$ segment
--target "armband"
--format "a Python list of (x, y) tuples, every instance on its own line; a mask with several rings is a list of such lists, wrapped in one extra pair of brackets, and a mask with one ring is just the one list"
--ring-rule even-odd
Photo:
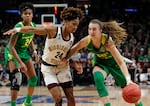
[(37, 54), (37, 51), (35, 50), (34, 49), (33, 53)]
[(21, 28), (13, 28), (17, 31), (15, 32), (20, 32)]
[(126, 75), (126, 80), (128, 81), (132, 80), (131, 79), (129, 74), (127, 77)]

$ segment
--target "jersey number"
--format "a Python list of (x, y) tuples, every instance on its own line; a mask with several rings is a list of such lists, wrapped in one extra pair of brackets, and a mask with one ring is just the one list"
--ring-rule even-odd
[(32, 38), (25, 39), (26, 41), (25, 40), (25, 45), (27, 48), (32, 40)]
[(59, 52), (58, 51), (55, 57), (55, 58), (59, 59), (57, 58), (62, 59), (63, 53)]

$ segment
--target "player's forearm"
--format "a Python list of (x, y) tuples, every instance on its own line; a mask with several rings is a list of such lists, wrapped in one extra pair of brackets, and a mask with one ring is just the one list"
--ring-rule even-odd
[(47, 33), (45, 29), (43, 28), (37, 28), (29, 26), (23, 26), (25, 27), (17, 28), (13, 28), (17, 31), (15, 32), (28, 33), (33, 33), (39, 35), (46, 35)]
[(130, 78), (130, 74), (129, 73), (126, 65), (124, 61), (120, 66), (120, 68), (122, 71), (122, 72), (124, 75), (127, 81), (132, 80)]
[(130, 76), (128, 71), (127, 66), (122, 57), (122, 56), (118, 50), (115, 46), (111, 46), (113, 47), (109, 48), (109, 50), (113, 56), (120, 68), (127, 81), (131, 80), (130, 79)]
[(34, 32), (34, 27), (26, 26), (22, 27), (16, 28), (13, 29), (17, 32), (25, 33), (29, 33)]
[(78, 47), (77, 49), (74, 45), (70, 50), (69, 52), (65, 58), (66, 59), (68, 60), (69, 59), (78, 51)]
[(30, 47), (32, 51), (32, 53), (36, 53), (36, 51), (35, 46), (33, 40), (30, 45)]
[(67, 60), (71, 58), (71, 56), (72, 56), (77, 52), (73, 49), (71, 49), (66, 57), (65, 57)]
[(20, 32), (25, 33), (35, 33), (35, 28), (33, 27), (27, 26), (29, 27), (24, 26), (26, 27), (22, 27), (20, 30)]

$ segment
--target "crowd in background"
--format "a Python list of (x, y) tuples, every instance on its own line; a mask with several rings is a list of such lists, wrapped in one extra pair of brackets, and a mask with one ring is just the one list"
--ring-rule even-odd
[[(144, 16), (140, 16), (136, 14), (117, 14), (113, 15), (110, 19), (114, 19), (118, 21), (119, 22), (123, 22), (123, 26), (127, 29), (128, 35), (128, 37), (118, 48), (123, 56), (133, 61), (132, 63), (127, 63), (129, 71), (130, 72), (132, 81), (137, 82), (135, 83), (150, 85), (150, 23), (149, 21), (150, 17)], [(2, 33), (3, 32), (13, 27), (19, 19), (19, 17), (14, 14), (10, 15), (11, 14), (2, 14), (0, 18), (0, 30), (1, 28), (0, 37), (0, 85), (9, 85), (9, 71), (7, 65), (4, 64), (4, 49), (9, 40), (10, 36), (3, 36)], [(72, 69), (72, 73), (74, 85), (89, 85), (95, 83), (93, 82), (92, 69), (92, 62), (93, 54), (89, 53), (87, 49), (82, 49), (81, 51), (71, 58), (77, 60), (81, 62), (84, 70), (83, 74), (79, 75)], [(95, 17), (87, 16), (82, 20), (75, 34), (76, 40), (75, 38), (75, 42), (79, 41), (81, 38), (87, 35), (87, 26), (89, 21)], [(45, 39), (44, 37), (36, 36), (34, 39), (35, 46), (38, 54), (41, 56), (43, 52), (44, 43)], [(42, 75), (40, 71), (40, 63), (34, 65), (38, 76), (39, 78), (38, 85), (44, 85), (43, 79)], [(23, 76), (23, 83), (25, 86), (27, 82), (25, 77)], [(106, 21), (104, 20), (108, 17), (103, 17), (99, 20)], [(112, 84), (107, 84), (110, 85)]]

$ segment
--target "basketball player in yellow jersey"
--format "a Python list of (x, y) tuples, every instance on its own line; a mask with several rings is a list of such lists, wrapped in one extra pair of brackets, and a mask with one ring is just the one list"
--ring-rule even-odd
[[(67, 59), (69, 58), (75, 53), (79, 50), (85, 47), (87, 47), (89, 51), (95, 54), (94, 59), (93, 58), (94, 63), (93, 74), (95, 83), (98, 93), (101, 98), (102, 102), (103, 102), (104, 106), (111, 106), (111, 105), (108, 98), (109, 95), (106, 87), (104, 83), (104, 79), (110, 74), (114, 77), (116, 84), (117, 85), (121, 87), (125, 87), (127, 84), (132, 83), (128, 71), (127, 67), (121, 55), (115, 45), (116, 45), (120, 44), (123, 39), (127, 36), (126, 30), (119, 26), (121, 25), (115, 21), (109, 22), (100, 22), (100, 21), (96, 19), (92, 19), (94, 20), (91, 20), (88, 27), (88, 31), (89, 35), (79, 41), (78, 43), (73, 46), (66, 58)], [(142, 106), (142, 102), (139, 102), (134, 105), (136, 106)], [(104, 30), (107, 34), (102, 33), (103, 31), (103, 27), (104, 29)]]
[[(16, 106), (16, 102), (22, 80), (22, 75), (20, 71), (24, 72), (28, 79), (28, 85), (26, 98), (23, 104), (23, 106), (32, 106), (32, 101), (31, 103), (32, 97), (32, 95), (34, 91), (34, 89), (37, 83), (37, 78), (32, 60), (28, 50), (29, 50), (29, 48), (30, 44), (33, 51), (35, 50), (33, 44), (32, 40), (34, 36), (34, 34), (32, 33), (27, 34), (23, 33), (17, 33), (13, 35), (12, 35), (8, 45), (6, 46), (5, 51), (5, 56), (6, 64), (8, 64), (10, 70), (11, 82), (11, 106)], [(33, 15), (33, 5), (30, 3), (22, 3), (19, 8), (21, 13), (21, 19), (22, 17), (23, 21), (19, 22), (15, 25), (15, 28), (20, 28), (24, 26), (30, 26), (35, 27), (35, 25), (32, 21)], [(39, 59), (38, 55), (34, 52), (33, 52), (35, 56), (36, 61), (40, 60)]]
[[(74, 37), (73, 34), (76, 30), (78, 26), (80, 21), (83, 17), (83, 12), (78, 8), (68, 7), (70, 8), (65, 8), (61, 13), (61, 17), (63, 20), (64, 21), (62, 26), (58, 27), (54, 26), (52, 26), (41, 28), (28, 27), (24, 27), (17, 29), (17, 28), (10, 30), (3, 34), (14, 34), (17, 32), (30, 33), (34, 33), (40, 35), (47, 35), (44, 51), (42, 58), (41, 73), (42, 71), (45, 83), (55, 102), (55, 106), (62, 106), (62, 98), (61, 91), (59, 87), (60, 86), (61, 86), (65, 94), (68, 101), (67, 104), (67, 106), (75, 106), (75, 102), (73, 93), (73, 89), (72, 78), (71, 76), (69, 63), (68, 63), (63, 66), (64, 65), (60, 65), (61, 61), (62, 58), (66, 57), (66, 56), (72, 45), (74, 41)], [(82, 70), (79, 70), (79, 73), (82, 73)]]

